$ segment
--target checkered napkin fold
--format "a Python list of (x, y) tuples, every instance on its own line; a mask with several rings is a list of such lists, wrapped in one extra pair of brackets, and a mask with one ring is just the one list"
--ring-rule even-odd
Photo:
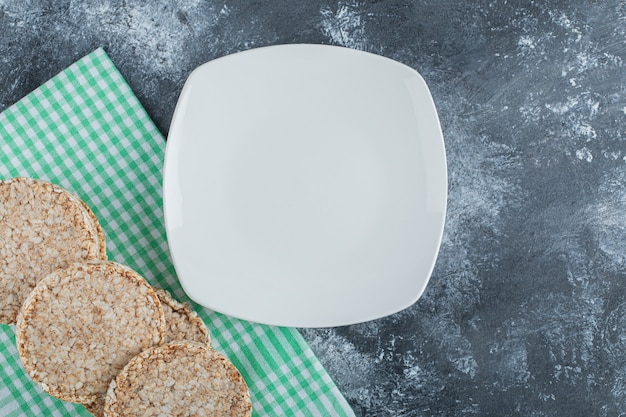
[[(99, 49), (72, 65), (17, 103), (0, 114), (0, 179), (23, 176), (45, 179), (74, 192), (92, 208), (102, 225), (106, 236), (109, 259), (125, 264), (142, 274), (149, 282), (168, 290), (179, 300), (188, 300), (178, 282), (168, 250), (163, 219), (161, 185), (165, 141), (105, 52)], [(353, 412), (320, 363), (296, 329), (261, 325), (236, 319), (193, 305), (210, 330), (214, 347), (225, 354), (237, 366), (250, 388), (255, 416), (352, 416)], [(0, 416), (43, 415), (61, 416), (90, 415), (82, 406), (57, 400), (42, 391), (25, 373), (17, 353), (13, 327), (0, 325)]]

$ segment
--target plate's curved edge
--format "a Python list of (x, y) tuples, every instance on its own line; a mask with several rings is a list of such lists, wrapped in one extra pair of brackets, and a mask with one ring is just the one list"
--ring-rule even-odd
[(196, 68), (189, 76), (184, 84), (176, 104), (171, 121), (168, 135), (167, 135), (164, 153), (163, 169), (161, 178), (162, 190), (162, 199), (164, 218), (164, 224), (167, 242), (170, 255), (178, 280), (186, 293), (189, 297), (189, 293), (179, 275), (179, 269), (175, 250), (170, 243), (172, 238), (172, 229), (168, 196), (169, 194), (170, 181), (172, 181), (170, 172), (173, 168), (172, 166), (174, 158), (172, 154), (178, 145), (179, 140), (176, 132), (179, 128), (181, 115), (184, 111), (188, 102), (187, 98), (191, 87), (191, 78)]
[[(427, 83), (418, 71), (408, 67), (414, 71), (428, 92), (428, 99), (433, 111), (438, 135), (438, 139), (437, 143), (440, 151), (443, 164), (443, 181), (445, 184), (443, 191), (443, 205), (439, 220), (439, 228), (436, 246), (436, 253), (430, 264), (428, 275), (417, 292), (412, 299), (402, 305), (398, 305), (395, 310), (383, 315), (373, 315), (369, 318), (362, 321), (340, 324), (339, 326), (356, 324), (378, 319), (398, 313), (410, 307), (419, 301), (424, 294), (432, 277), (437, 261), (439, 257), (445, 229), (448, 205), (449, 182), (447, 156), (444, 136), (436, 104)], [(394, 61), (400, 65), (404, 64)]]
[(440, 149), (443, 166), (443, 181), (445, 185), (443, 192), (443, 209), (440, 215), (439, 224), (440, 224), (436, 247), (436, 253), (431, 262), (429, 270), (428, 277), (424, 282), (413, 302), (398, 310), (396, 313), (405, 309), (416, 303), (422, 297), (428, 286), (432, 277), (437, 261), (439, 257), (445, 229), (448, 204), (449, 182), (447, 156), (445, 141), (437, 107), (429, 87), (425, 80), (419, 72), (415, 71), (425, 86), (428, 93), (429, 102), (434, 112), (434, 118), (436, 125), (438, 136), (438, 144)]
[(270, 50), (281, 49), (314, 49), (323, 50), (321, 49), (340, 51), (347, 54), (355, 54), (365, 56), (374, 59), (384, 61), (391, 65), (401, 67), (417, 74), (422, 82), (426, 84), (425, 80), (418, 70), (408, 65), (388, 57), (374, 53), (366, 51), (338, 45), (301, 43), (288, 43), (286, 44), (278, 44), (259, 47), (243, 50), (217, 57), (206, 62), (195, 68), (189, 75), (185, 84), (186, 86), (197, 77), (205, 70), (215, 65), (231, 59), (240, 57), (251, 54), (263, 53)]
[(447, 157), (445, 141), (437, 107), (428, 84), (420, 73), (413, 68), (392, 59), (380, 56), (382, 58), (391, 61), (393, 64), (402, 66), (412, 71), (419, 81), (423, 86), (428, 94), (428, 103), (433, 111), (434, 119), (436, 123), (437, 139), (437, 143), (442, 163), (442, 182), (446, 185), (443, 189), (443, 196), (441, 196), (443, 205), (438, 222), (440, 226), (438, 232), (435, 255), (430, 264), (427, 277), (419, 288), (416, 294), (409, 300), (403, 304), (396, 306), (395, 310), (385, 314), (372, 315), (368, 318), (361, 321), (340, 324), (337, 326), (356, 324), (386, 317), (400, 312), (410, 307), (419, 301), (424, 294), (432, 277), (440, 252), (444, 234), (446, 222), (448, 204), (449, 182)]

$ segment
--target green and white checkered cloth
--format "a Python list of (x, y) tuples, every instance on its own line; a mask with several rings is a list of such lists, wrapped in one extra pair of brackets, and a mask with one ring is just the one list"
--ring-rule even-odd
[[(100, 220), (106, 236), (109, 259), (125, 264), (139, 272), (151, 283), (169, 290), (177, 299), (188, 301), (178, 282), (168, 250), (163, 220), (161, 180), (165, 141), (105, 52), (100, 48), (74, 64), (17, 103), (0, 114), (0, 179), (23, 176), (45, 179), (58, 184), (80, 196), (93, 210)], [(260, 325), (236, 319), (193, 305), (211, 332), (214, 347), (228, 356), (241, 372), (250, 388), (255, 416), (352, 416), (353, 412), (320, 363), (296, 329)], [(57, 400), (43, 392), (25, 373), (17, 354), (13, 326), (0, 325), (0, 416), (42, 415), (64, 416), (89, 415), (82, 406)]]

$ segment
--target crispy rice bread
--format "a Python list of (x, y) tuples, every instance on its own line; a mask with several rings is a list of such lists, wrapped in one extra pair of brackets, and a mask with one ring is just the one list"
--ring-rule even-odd
[(62, 400), (90, 404), (102, 397), (106, 392), (108, 385), (129, 360), (145, 349), (162, 343), (165, 332), (165, 322), (160, 302), (154, 291), (142, 277), (127, 267), (111, 261), (94, 261), (74, 264), (66, 269), (57, 270), (41, 281), (28, 296), (18, 314), (16, 326), (16, 340), (19, 354), (27, 372), (46, 392)]
[[(166, 328), (164, 342), (168, 343), (172, 341), (180, 341), (184, 340), (193, 341), (204, 344), (210, 347), (210, 338), (208, 330), (201, 318), (192, 310), (189, 304), (176, 301), (168, 291), (159, 288), (153, 287), (161, 303), (164, 314)], [(104, 416), (104, 403), (105, 399), (103, 395), (89, 404), (83, 404), (87, 410), (96, 417), (100, 417)]]
[(170, 293), (162, 289), (155, 288), (155, 291), (161, 302), (165, 317), (166, 327), (165, 343), (181, 340), (186, 340), (198, 342), (210, 346), (210, 338), (208, 330), (201, 318), (192, 310), (189, 304), (185, 303), (181, 303), (173, 299)]
[(14, 324), (19, 309), (28, 294), (40, 280), (56, 269), (66, 267), (73, 262), (97, 259), (106, 259), (106, 245), (103, 232), (93, 212), (79, 198), (60, 187), (45, 181), (28, 178), (16, 178), (0, 181), (0, 323)]
[(203, 344), (186, 341), (179, 341), (148, 349), (131, 360), (111, 383), (107, 393), (105, 405), (105, 417), (154, 416), (203, 416), (246, 417), (251, 415), (252, 408), (248, 389), (240, 373), (226, 357)]

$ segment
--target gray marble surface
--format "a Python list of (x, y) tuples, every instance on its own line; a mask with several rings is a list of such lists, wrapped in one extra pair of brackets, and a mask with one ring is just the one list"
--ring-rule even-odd
[(208, 60), (250, 48), (283, 43), (323, 43), (370, 51), (403, 62), (419, 71), (430, 87), (439, 112), (446, 143), (449, 168), (449, 208), (443, 243), (433, 276), (423, 297), (413, 306), (393, 316), (359, 325), (302, 331), (359, 416), (624, 416), (626, 412), (626, 70), (626, 4), (623, 0), (521, 1), (325, 1), (290, 2), (210, 1), (0, 1), (0, 111), (94, 49), (104, 47), (160, 129), (166, 135), (180, 89), (191, 70)]

